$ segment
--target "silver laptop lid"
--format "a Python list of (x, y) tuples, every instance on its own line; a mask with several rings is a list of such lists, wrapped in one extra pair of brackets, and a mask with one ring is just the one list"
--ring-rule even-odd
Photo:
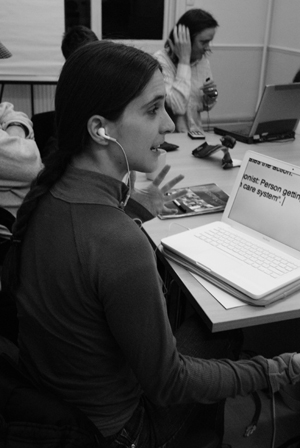
[(299, 235), (300, 223), (300, 167), (295, 166), (252, 151), (248, 151), (245, 155), (231, 194), (223, 213), (222, 220), (234, 227), (258, 238), (300, 259), (300, 239)]

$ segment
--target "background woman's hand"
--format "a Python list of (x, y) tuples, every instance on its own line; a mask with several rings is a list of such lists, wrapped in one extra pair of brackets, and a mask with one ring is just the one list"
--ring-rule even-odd
[(203, 85), (201, 89), (203, 92), (204, 98), (204, 104), (207, 106), (209, 106), (215, 103), (217, 99), (218, 93), (217, 91), (217, 87), (214, 81), (210, 79), (203, 84)]
[(169, 44), (171, 49), (175, 54), (178, 58), (180, 63), (186, 64), (190, 64), (191, 52), (191, 41), (190, 36), (189, 29), (182, 25), (175, 26), (173, 31), (174, 43), (169, 39)]

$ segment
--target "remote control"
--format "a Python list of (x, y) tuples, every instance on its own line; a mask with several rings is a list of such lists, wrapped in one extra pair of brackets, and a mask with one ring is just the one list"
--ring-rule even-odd
[(201, 131), (188, 131), (188, 136), (193, 139), (204, 139), (206, 138), (204, 133)]

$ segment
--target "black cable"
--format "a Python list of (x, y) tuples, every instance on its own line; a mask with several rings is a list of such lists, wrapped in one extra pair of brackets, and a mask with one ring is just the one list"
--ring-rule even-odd
[(258, 423), (261, 412), (262, 405), (261, 404), (261, 400), (259, 395), (258, 392), (253, 392), (252, 395), (251, 395), (254, 401), (255, 407), (255, 411), (250, 424), (246, 427), (244, 434), (244, 437), (248, 437), (252, 435), (253, 433), (257, 428)]

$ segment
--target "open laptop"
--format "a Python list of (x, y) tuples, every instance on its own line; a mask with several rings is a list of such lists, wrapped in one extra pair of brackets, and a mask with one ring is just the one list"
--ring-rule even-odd
[[(299, 236), (300, 220), (300, 167), (248, 150), (244, 158), (232, 191), (220, 221), (215, 222), (162, 239), (163, 251), (167, 257), (179, 263), (243, 300), (256, 305), (264, 305), (283, 298), (300, 288), (300, 240)], [(226, 243), (226, 232), (237, 240), (233, 242)], [(219, 239), (219, 243), (210, 243), (214, 235)], [(264, 258), (258, 261), (256, 252), (260, 255)]]
[(229, 135), (233, 137), (237, 140), (248, 144), (269, 141), (280, 140), (294, 138), (295, 133), (300, 117), (300, 83), (289, 83), (291, 84), (271, 85), (265, 86), (259, 105), (252, 123), (229, 124), (219, 127), (214, 127), (214, 133), (221, 135)]

